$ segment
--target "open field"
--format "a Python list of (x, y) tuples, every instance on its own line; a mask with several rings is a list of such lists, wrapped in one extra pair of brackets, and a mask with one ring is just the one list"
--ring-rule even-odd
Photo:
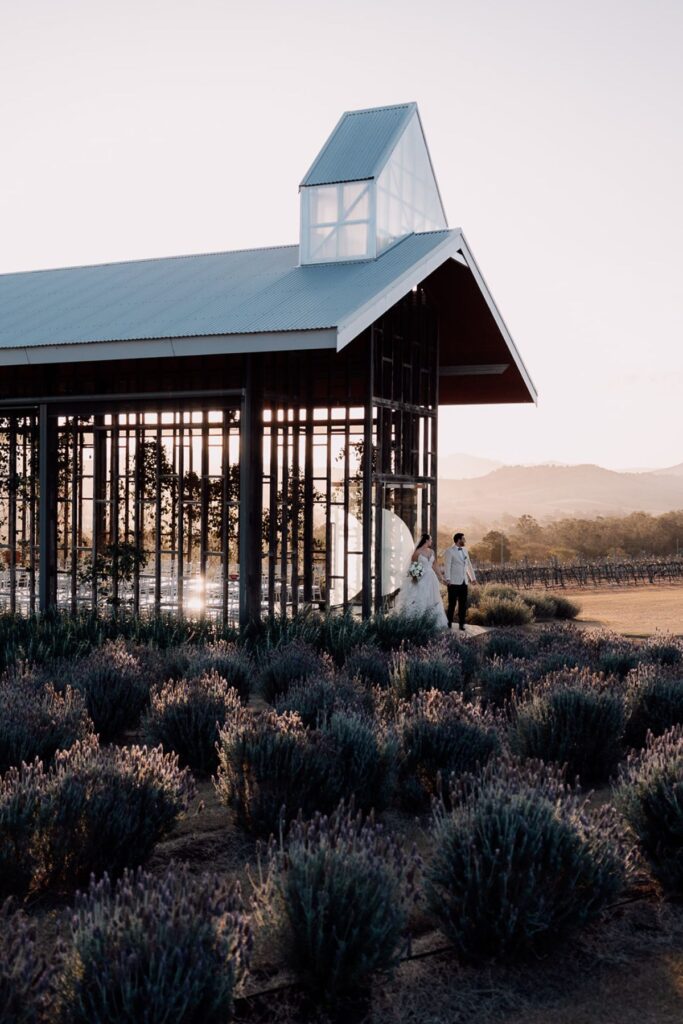
[(581, 607), (578, 624), (604, 627), (631, 636), (647, 636), (658, 631), (683, 635), (683, 585), (664, 586), (659, 585), (650, 587), (635, 587), (620, 589), (602, 588), (594, 590), (582, 588), (562, 590), (562, 594), (576, 601)]
[[(390, 616), (363, 623), (353, 619), (272, 621), (261, 634), (227, 644), (169, 621), (154, 624), (120, 621), (128, 636), (112, 643), (86, 619), (5, 623), (15, 642), (0, 645), (8, 666), (0, 709), (0, 754), (11, 768), (37, 755), (58, 762), (45, 776), (3, 775), (7, 793), (28, 794), (25, 804), (5, 799), (5, 821), (16, 848), (0, 845), (0, 884), (25, 910), (0, 931), (0, 974), (26, 1002), (25, 973), (12, 972), (12, 929), (35, 927), (38, 954), (53, 966), (33, 1020), (0, 1013), (2, 1024), (53, 1024), (53, 993), (65, 1024), (106, 1024), (106, 1014), (77, 1015), (71, 987), (101, 962), (98, 946), (76, 951), (74, 891), (87, 883), (88, 871), (117, 873), (142, 861), (149, 875), (126, 899), (130, 919), (119, 937), (98, 922), (117, 920), (108, 894), (98, 894), (98, 918), (79, 920), (80, 935), (107, 935), (106, 960), (122, 952), (121, 978), (106, 985), (136, 994), (136, 960), (127, 952), (160, 921), (142, 950), (152, 971), (160, 944), (181, 942), (194, 952), (182, 961), (204, 985), (228, 969), (222, 952), (212, 960), (215, 937), (195, 955), (197, 939), (218, 912), (201, 873), (214, 872), (221, 887), (241, 883), (254, 942), (250, 966), (236, 999), (234, 1021), (244, 1024), (667, 1024), (683, 1020), (683, 873), (657, 801), (651, 802), (658, 847), (646, 848), (631, 804), (612, 808), (615, 775), (649, 730), (683, 722), (683, 641), (645, 642), (559, 623), (440, 636), (431, 622)], [(380, 816), (363, 838), (350, 822), (338, 833), (319, 823), (305, 854), (295, 826), (282, 832), (286, 858), (262, 845), (283, 814), (333, 812), (340, 797)], [(600, 601), (587, 614), (607, 616), (616, 598), (631, 615), (634, 602), (655, 599), (679, 608), (683, 587), (574, 595)], [(296, 913), (298, 892), (326, 892), (333, 910), (314, 900), (309, 909), (324, 940), (317, 961)], [(353, 962), (337, 951), (339, 921), (354, 928), (349, 950), (369, 963), (354, 985)], [(450, 771), (470, 780), (432, 815), (431, 800)], [(592, 792), (587, 804), (560, 783), (551, 766), (562, 764)], [(405, 908), (384, 959), (373, 963), (380, 929), (392, 927), (399, 899)], [(671, 771), (683, 763), (683, 732), (657, 748)], [(312, 874), (299, 874), (317, 850), (328, 851)], [(180, 992), (184, 975), (168, 970), (162, 981)], [(195, 776), (196, 790), (169, 755), (176, 753)], [(30, 821), (7, 811), (36, 802)], [(137, 1011), (116, 1019), (118, 1024), (139, 1024)], [(636, 776), (621, 781), (635, 800)], [(40, 962), (26, 942), (28, 968)], [(345, 973), (335, 976), (328, 964), (340, 962)], [(630, 678), (641, 663), (653, 672)], [(394, 975), (382, 969), (400, 955)], [(170, 1019), (156, 1011), (147, 1024)], [(228, 1012), (205, 1020), (223, 1024)], [(116, 821), (116, 843), (106, 830)], [(162, 1011), (169, 995), (159, 988)], [(443, 907), (459, 910), (447, 920)]]

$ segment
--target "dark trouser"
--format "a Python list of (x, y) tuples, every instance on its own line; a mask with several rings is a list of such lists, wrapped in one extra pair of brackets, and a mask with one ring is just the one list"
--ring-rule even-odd
[(464, 627), (467, 607), (468, 589), (468, 585), (465, 583), (461, 584), (451, 584), (447, 585), (448, 601), (447, 616), (449, 627), (451, 626), (454, 618), (456, 602), (458, 606), (458, 618), (460, 627)]

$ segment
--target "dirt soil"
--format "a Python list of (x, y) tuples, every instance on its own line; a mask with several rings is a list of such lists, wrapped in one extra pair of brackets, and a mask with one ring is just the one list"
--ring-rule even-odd
[(562, 590), (562, 594), (576, 601), (581, 607), (581, 613), (576, 621), (580, 625), (604, 627), (631, 636), (648, 636), (658, 632), (683, 635), (683, 585), (655, 585), (620, 589), (606, 588), (580, 588)]

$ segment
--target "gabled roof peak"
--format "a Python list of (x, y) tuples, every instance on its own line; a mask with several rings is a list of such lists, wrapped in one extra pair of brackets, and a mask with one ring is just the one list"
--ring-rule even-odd
[(372, 179), (378, 176), (391, 152), (413, 114), (417, 112), (417, 103), (410, 102), (401, 104), (345, 112), (342, 116), (301, 182), (302, 187)]

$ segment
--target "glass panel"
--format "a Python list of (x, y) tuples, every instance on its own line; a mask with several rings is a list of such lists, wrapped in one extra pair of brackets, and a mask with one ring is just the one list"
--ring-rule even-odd
[(337, 245), (336, 232), (335, 228), (310, 228), (310, 251), (309, 258), (314, 262), (319, 260), (334, 259), (337, 254)]
[(311, 224), (315, 225), (336, 222), (338, 218), (338, 192), (336, 184), (329, 186), (323, 186), (310, 190), (310, 214)]
[(366, 256), (368, 253), (368, 240), (369, 232), (367, 223), (363, 224), (349, 224), (341, 226), (338, 230), (338, 248), (337, 253), (340, 259)]
[(377, 182), (377, 248), (379, 253), (399, 238), (411, 233), (443, 229), (447, 227), (423, 136), (417, 115), (413, 116)]
[(361, 183), (349, 183), (343, 185), (343, 196), (342, 200), (343, 218), (353, 220), (366, 220), (369, 216), (369, 185), (366, 181)]

